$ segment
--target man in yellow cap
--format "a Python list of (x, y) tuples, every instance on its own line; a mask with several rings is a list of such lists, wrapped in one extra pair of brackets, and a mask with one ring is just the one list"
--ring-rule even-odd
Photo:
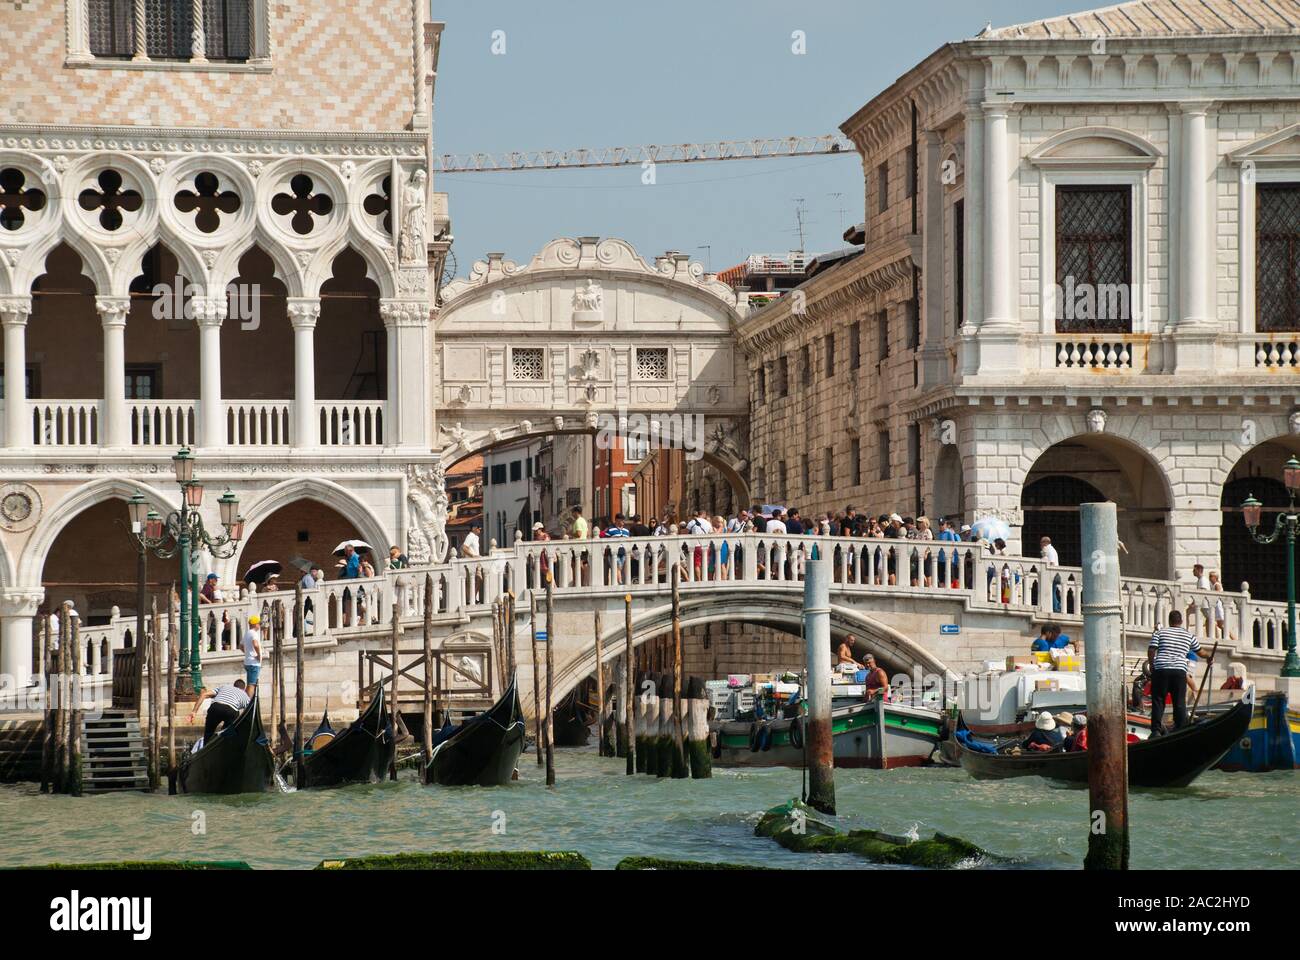
[(244, 653), (244, 658), (243, 662), (246, 675), (247, 693), (251, 697), (256, 689), (260, 672), (262, 652), (261, 643), (260, 616), (254, 615), (248, 619), (248, 626), (242, 637), (241, 646)]

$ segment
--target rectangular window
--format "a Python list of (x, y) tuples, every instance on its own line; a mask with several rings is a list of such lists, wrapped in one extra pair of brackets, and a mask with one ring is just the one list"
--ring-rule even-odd
[(920, 434), (919, 425), (914, 423), (908, 425), (907, 450), (907, 475), (916, 476), (920, 471)]
[(763, 404), (766, 400), (766, 382), (767, 364), (760, 364), (756, 369), (756, 400), (757, 404)]
[(145, 0), (146, 36), (146, 49), (150, 59), (171, 60), (189, 60), (192, 55), (193, 11), (192, 4), (175, 0)]
[(882, 362), (889, 357), (890, 348), (888, 319), (888, 309), (878, 311), (877, 318), (878, 350), (878, 360)]
[(823, 339), (824, 361), (824, 377), (829, 378), (835, 374), (835, 338), (833, 333), (829, 333)]
[(918, 349), (920, 340), (920, 323), (919, 300), (914, 296), (906, 302), (906, 319), (908, 335), (908, 349)]
[(636, 374), (638, 379), (661, 380), (669, 380), (668, 363), (668, 348), (636, 348)]
[(204, 0), (205, 56), (211, 61), (244, 61), (249, 58), (250, 42), (249, 0)]
[(861, 444), (860, 439), (855, 437), (850, 441), (851, 473), (851, 485), (855, 487), (860, 486), (862, 481), (861, 462)]
[(131, 58), (134, 53), (134, 25), (133, 0), (87, 0), (88, 32), (90, 51), (96, 58)]
[(630, 435), (624, 441), (624, 461), (628, 463), (639, 462), (648, 455), (648, 438), (640, 435)]
[(518, 460), (510, 462), (510, 478), (511, 482), (519, 482), (522, 478), (522, 462)]
[(516, 347), (511, 350), (511, 358), (513, 379), (539, 381), (545, 379), (544, 372), (544, 348), (526, 348)]
[(880, 481), (887, 481), (891, 478), (890, 463), (890, 439), (888, 430), (879, 432), (878, 439), (878, 457), (879, 477)]
[(766, 496), (766, 490), (764, 486), (765, 472), (762, 467), (755, 467), (753, 495), (756, 501), (759, 498)]
[(917, 194), (916, 147), (910, 144), (906, 150), (906, 197), (910, 199)]
[(1058, 286), (1057, 333), (1094, 332), (1126, 333), (1131, 331), (1131, 187), (1057, 186), (1056, 191), (1056, 282)]
[(834, 447), (828, 446), (824, 449), (823, 460), (823, 484), (826, 491), (834, 491)]
[(954, 331), (960, 330), (964, 321), (964, 200), (957, 200), (953, 206), (953, 307), (954, 316), (953, 323)]
[(778, 397), (783, 398), (788, 396), (789, 388), (789, 366), (788, 357), (784, 355), (778, 359), (777, 366), (777, 377), (778, 381), (777, 385)]
[(1263, 333), (1300, 331), (1300, 184), (1296, 183), (1258, 185), (1256, 225), (1257, 239), (1256, 330)]
[(861, 346), (862, 324), (858, 322), (852, 325), (849, 330), (849, 368), (854, 371), (860, 367), (861, 359)]
[(125, 374), (126, 400), (144, 400), (157, 399), (161, 392), (160, 382), (161, 376), (161, 368), (157, 365), (126, 365)]
[(811, 344), (805, 344), (801, 349), (800, 357), (801, 377), (802, 384), (805, 388), (811, 386), (813, 378)]
[[(25, 369), (25, 385), (26, 391), (25, 395), (27, 399), (40, 399), (39, 378), (39, 367), (34, 364), (28, 364)], [(4, 387), (5, 379), (3, 369), (3, 363), (0, 363), (0, 399), (4, 394)]]
[(888, 171), (888, 162), (881, 162), (877, 168), (877, 193), (878, 213), (882, 214), (886, 212), (889, 206), (888, 195), (889, 180)]
[(811, 492), (811, 482), (810, 459), (806, 453), (801, 456), (801, 491), (805, 496)]
[(778, 475), (777, 480), (778, 486), (776, 490), (779, 500), (784, 501), (787, 497), (787, 462), (783, 460), (778, 462)]
[(496, 464), (491, 466), (491, 481), (493, 485), (503, 484), (507, 482), (507, 464)]

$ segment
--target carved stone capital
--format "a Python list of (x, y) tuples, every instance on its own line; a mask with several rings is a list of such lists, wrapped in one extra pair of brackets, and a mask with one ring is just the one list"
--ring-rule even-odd
[(96, 309), (100, 316), (102, 325), (106, 327), (124, 327), (130, 304), (129, 297), (100, 296), (95, 298)]
[(314, 328), (319, 318), (321, 307), (321, 301), (317, 298), (287, 298), (287, 310), (290, 322), (295, 329), (306, 328)]
[(7, 295), (0, 297), (0, 322), (7, 324), (25, 324), (32, 310), (32, 298), (28, 295)]
[(190, 308), (195, 320), (200, 327), (211, 326), (220, 326), (227, 317), (228, 307), (228, 300), (224, 297), (193, 297), (190, 302)]
[(0, 591), (0, 614), (9, 617), (30, 617), (35, 615), (44, 599), (44, 590), (40, 588), (8, 588)]
[(380, 299), (380, 313), (386, 327), (422, 327), (427, 326), (429, 319), (429, 306), (427, 301), (421, 300)]

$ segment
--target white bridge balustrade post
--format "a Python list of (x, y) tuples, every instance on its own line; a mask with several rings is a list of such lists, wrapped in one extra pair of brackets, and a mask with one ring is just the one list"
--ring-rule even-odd
[(320, 313), (321, 306), (319, 298), (289, 298), (287, 304), (289, 319), (294, 331), (294, 363), (295, 387), (292, 444), (298, 448), (312, 448), (319, 445), (319, 427), (316, 410), (314, 332)]

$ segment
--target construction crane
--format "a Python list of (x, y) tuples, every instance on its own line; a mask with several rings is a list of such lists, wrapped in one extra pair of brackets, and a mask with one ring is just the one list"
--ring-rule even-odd
[(757, 138), (753, 139), (681, 144), (628, 146), (558, 150), (513, 151), (502, 154), (444, 154), (434, 158), (433, 169), (439, 173), (492, 172), (634, 166), (646, 164), (777, 158), (856, 153), (853, 144), (838, 133), (811, 137)]

